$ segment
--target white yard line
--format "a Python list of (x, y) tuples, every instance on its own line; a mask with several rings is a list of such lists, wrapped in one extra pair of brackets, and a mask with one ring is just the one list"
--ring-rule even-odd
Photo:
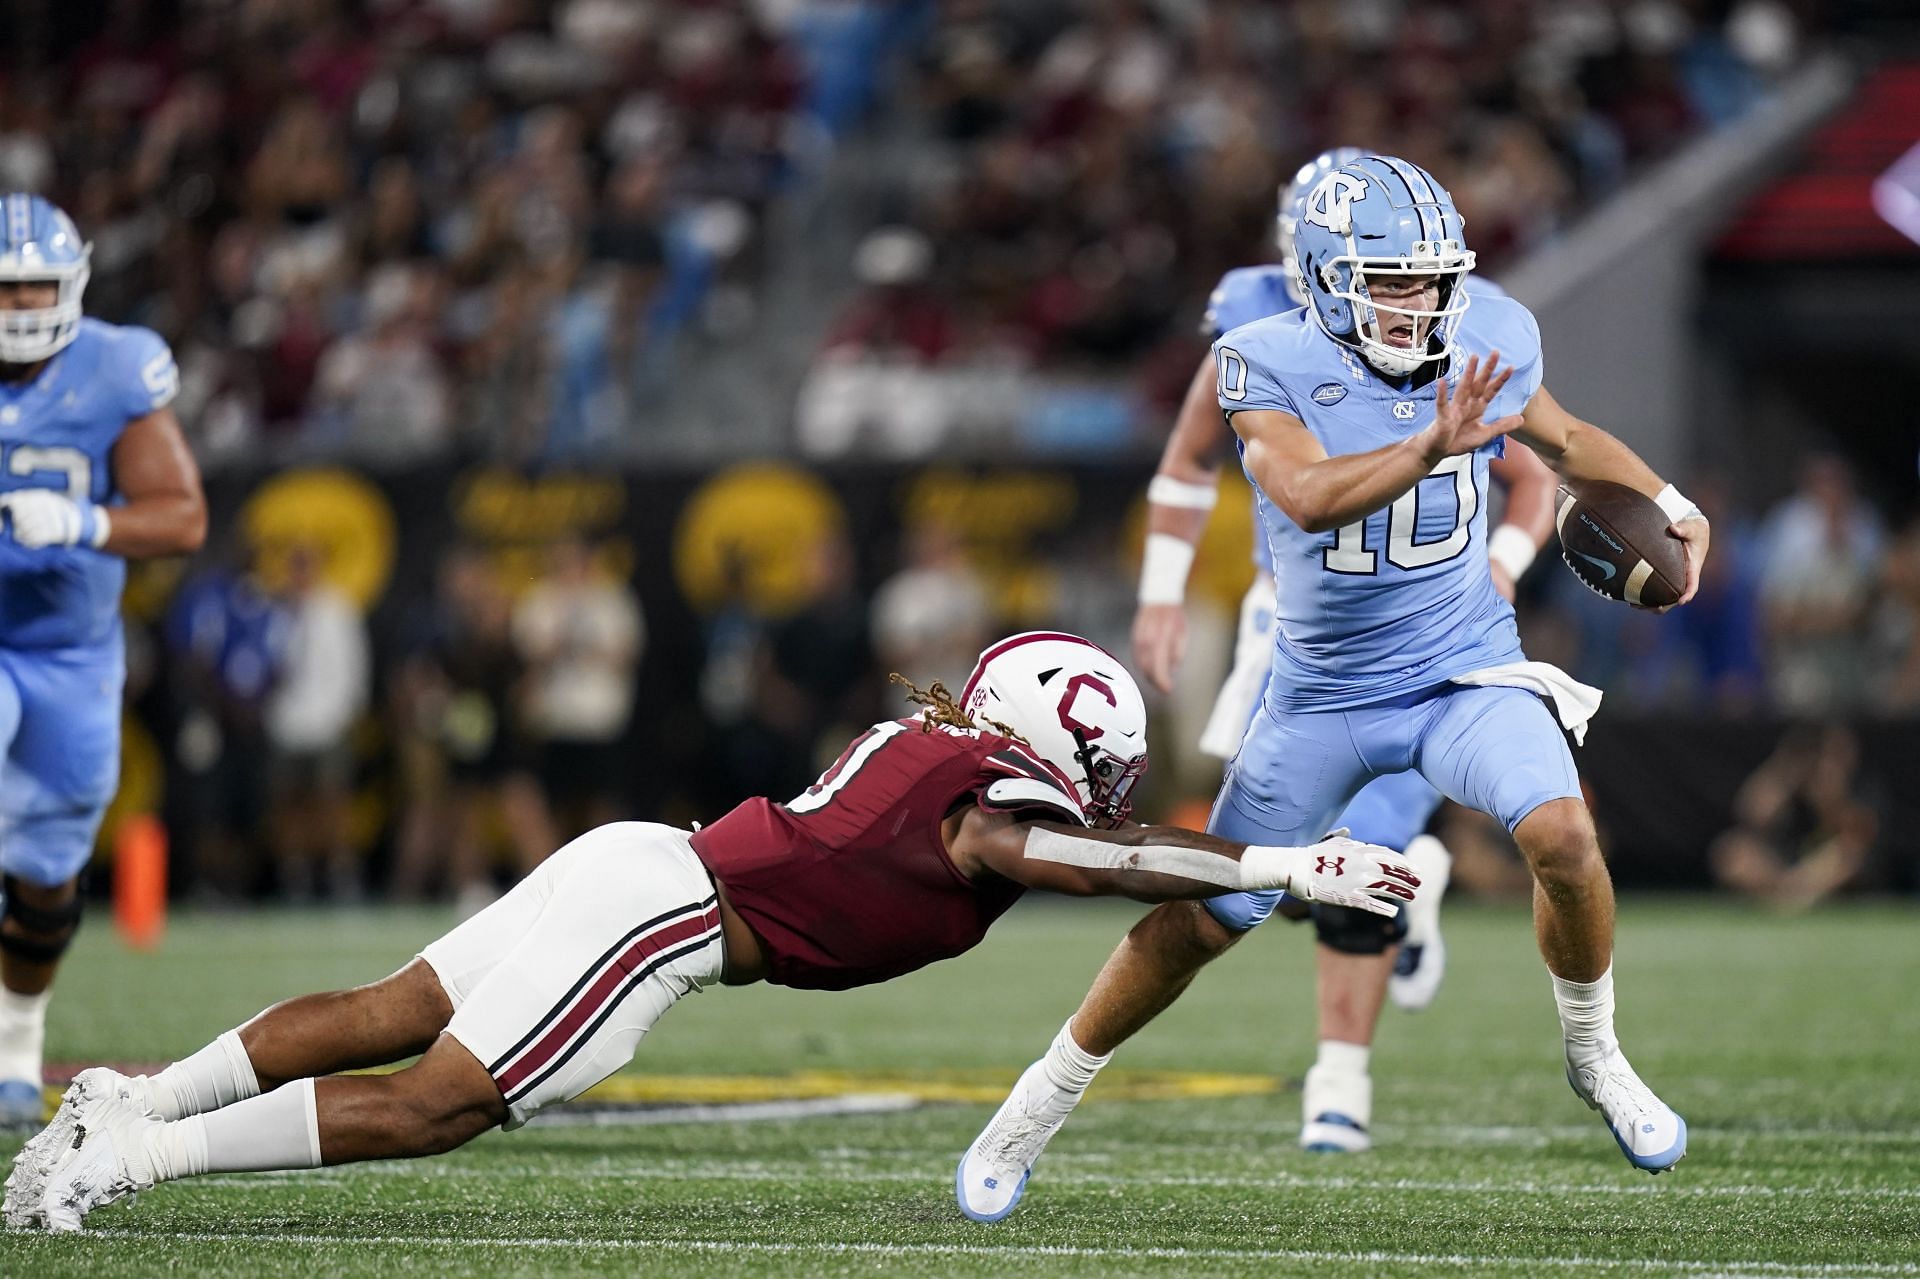
[(1290, 1249), (1168, 1248), (1112, 1246), (1029, 1245), (891, 1244), (860, 1241), (797, 1243), (683, 1239), (506, 1238), (248, 1234), (215, 1232), (95, 1230), (84, 1237), (141, 1242), (164, 1240), (193, 1243), (293, 1244), (332, 1247), (440, 1247), (524, 1250), (629, 1251), (897, 1257), (935, 1256), (994, 1257), (1046, 1257), (1127, 1260), (1279, 1261), (1418, 1266), (1509, 1266), (1533, 1271), (1550, 1270), (1733, 1274), (1802, 1279), (1830, 1276), (1918, 1276), (1920, 1265), (1901, 1263), (1796, 1263), (1753, 1261), (1524, 1257), (1489, 1254), (1440, 1254)]
[[(1818, 1198), (1903, 1200), (1920, 1199), (1920, 1186), (1780, 1186), (1757, 1183), (1688, 1185), (1650, 1179), (1596, 1183), (1546, 1183), (1522, 1180), (1445, 1180), (1291, 1176), (1286, 1174), (1130, 1175), (1075, 1170), (1070, 1159), (1050, 1163), (1043, 1184), (1056, 1187), (1202, 1188), (1487, 1194), (1637, 1196), (1692, 1198)], [(842, 1183), (930, 1183), (949, 1179), (944, 1170), (904, 1168), (864, 1170), (841, 1161), (770, 1166), (764, 1163), (724, 1164), (652, 1159), (645, 1164), (623, 1167), (526, 1167), (521, 1175), (541, 1180), (592, 1181), (708, 1181), (755, 1183), (819, 1181)], [(224, 1188), (267, 1188), (293, 1182), (342, 1183), (370, 1175), (409, 1178), (497, 1179), (510, 1173), (455, 1164), (429, 1169), (409, 1161), (392, 1161), (339, 1169), (240, 1174), (182, 1184), (209, 1192)]]

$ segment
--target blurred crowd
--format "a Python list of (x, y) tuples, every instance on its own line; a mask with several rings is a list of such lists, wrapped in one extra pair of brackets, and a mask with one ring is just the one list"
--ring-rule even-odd
[(695, 341), (716, 312), (749, 307), (768, 212), (864, 107), (887, 35), (888, 5), (801, 0), (776, 5), (727, 0), (107, 0), (69, 5), (23, 0), (0, 14), (8, 71), (0, 80), (0, 187), (48, 192), (67, 208), (94, 244), (90, 313), (155, 328), (174, 345), (183, 372), (179, 408), (205, 464), (327, 454), (380, 466), (448, 453), (533, 461), (610, 451), (636, 428), (680, 341)]
[(1209, 290), (1226, 270), (1274, 259), (1275, 190), (1307, 156), (1337, 144), (1412, 157), (1449, 186), (1485, 273), (1548, 241), (1575, 213), (1616, 191), (1631, 169), (1746, 111), (1798, 57), (1806, 17), (1781, 0), (1680, 0), (1412, 3), (1395, 0), (1224, 0), (1207, 4), (1119, 0), (947, 0), (921, 44), (907, 98), (917, 111), (915, 162), (898, 174), (891, 209), (854, 258), (862, 289), (833, 326), (799, 406), (802, 444), (817, 456), (877, 448), (902, 452), (987, 434), (1057, 448), (1157, 425), (1184, 392), (1198, 353), (1193, 337)]
[[(181, 357), (183, 416), (206, 463), (321, 455), (386, 465), (446, 453), (530, 462), (644, 450), (645, 427), (688, 346), (709, 348), (751, 321), (768, 275), (768, 227), (782, 200), (820, 178), (836, 141), (854, 133), (908, 136), (911, 146), (867, 152), (881, 233), (843, 267), (849, 301), (795, 412), (814, 452), (846, 448), (873, 413), (899, 453), (938, 444), (943, 414), (984, 415), (1061, 446), (1126, 431), (1184, 387), (1193, 321), (1220, 271), (1268, 256), (1275, 184), (1301, 158), (1335, 141), (1414, 155), (1450, 184), (1488, 267), (1546, 240), (1573, 212), (1614, 190), (1632, 166), (1747, 108), (1798, 54), (1807, 20), (1797, 0), (1468, 0), (1442, 5), (1393, 0), (214, 0), (22, 0), (0, 13), (10, 70), (0, 81), (0, 185), (55, 195), (95, 242), (91, 312), (158, 328)], [(1008, 376), (1045, 365), (1048, 383)]]
[(146, 661), (133, 663), (135, 708), (165, 744), (164, 808), (178, 847), (178, 880), (214, 897), (357, 900), (367, 889), (366, 851), (382, 846), (384, 891), (403, 900), (450, 895), (473, 907), (492, 899), (503, 869), (524, 874), (570, 836), (630, 811), (635, 683), (646, 640), (645, 620), (632, 586), (603, 570), (586, 541), (566, 537), (551, 543), (533, 580), (510, 582), (480, 549), (455, 545), (442, 555), (431, 594), (399, 606), (377, 645), (361, 606), (326, 578), (317, 548), (295, 545), (271, 573), (249, 559), (202, 570), (175, 592)]

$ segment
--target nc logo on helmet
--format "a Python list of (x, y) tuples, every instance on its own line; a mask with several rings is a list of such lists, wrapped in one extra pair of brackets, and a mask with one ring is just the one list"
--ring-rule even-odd
[(1325, 177), (1307, 198), (1304, 222), (1323, 227), (1337, 235), (1346, 236), (1352, 233), (1351, 205), (1365, 194), (1369, 185), (1365, 178), (1336, 169)]

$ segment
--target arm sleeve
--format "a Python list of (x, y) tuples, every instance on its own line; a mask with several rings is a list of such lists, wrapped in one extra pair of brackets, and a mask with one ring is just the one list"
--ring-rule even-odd
[(166, 342), (150, 329), (133, 327), (124, 331), (118, 352), (117, 389), (120, 408), (128, 420), (145, 416), (167, 406), (176, 396), (179, 386), (178, 370), (172, 353)]
[(1299, 412), (1291, 395), (1271, 369), (1259, 333), (1247, 326), (1227, 333), (1214, 344), (1218, 401), (1223, 411), (1230, 413), (1246, 410), (1275, 410), (1299, 417)]

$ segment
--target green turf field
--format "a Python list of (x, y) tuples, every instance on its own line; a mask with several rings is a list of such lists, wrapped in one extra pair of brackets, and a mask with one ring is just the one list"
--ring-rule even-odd
[[(1309, 936), (1271, 926), (1229, 955), (1115, 1063), (1132, 1069), (1272, 1075), (1279, 1090), (1229, 1099), (1099, 1101), (1104, 1081), (1053, 1146), (1015, 1218), (991, 1228), (964, 1221), (952, 1205), (952, 1166), (992, 1106), (953, 1102), (860, 1117), (554, 1128), (491, 1135), (442, 1160), (178, 1183), (96, 1215), (82, 1238), (0, 1235), (0, 1276), (641, 1274), (954, 1275), (1912, 1275), (1920, 1273), (1920, 915), (1910, 908), (1852, 907), (1788, 920), (1700, 901), (1625, 902), (1618, 963), (1621, 1033), (1638, 1068), (1691, 1122), (1690, 1157), (1658, 1180), (1632, 1169), (1561, 1078), (1552, 1001), (1523, 913), (1466, 906), (1449, 913), (1452, 972), (1435, 1008), (1415, 1018), (1389, 1010), (1375, 1057), (1377, 1150), (1354, 1158), (1299, 1153), (1296, 1081), (1311, 1055)], [(639, 1071), (667, 1075), (921, 1074), (997, 1093), (1044, 1046), (1136, 909), (1049, 901), (1016, 909), (977, 953), (888, 986), (844, 994), (718, 989), (676, 1008), (642, 1049)], [(159, 954), (126, 954), (101, 920), (84, 933), (53, 1006), (49, 1051), (57, 1060), (152, 1060), (188, 1051), (277, 996), (375, 977), (405, 959), (445, 918), (398, 913), (203, 916), (179, 920)]]

